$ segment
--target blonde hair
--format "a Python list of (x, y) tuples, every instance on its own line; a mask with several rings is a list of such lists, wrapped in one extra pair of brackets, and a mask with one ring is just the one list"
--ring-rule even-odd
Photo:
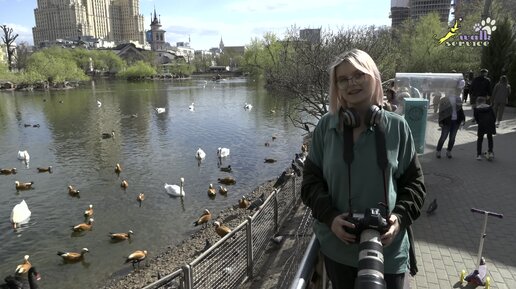
[(337, 67), (344, 62), (348, 62), (360, 71), (367, 74), (372, 77), (375, 82), (372, 98), (371, 100), (373, 104), (381, 106), (383, 102), (383, 90), (381, 84), (381, 77), (377, 67), (370, 55), (363, 51), (358, 49), (352, 49), (345, 52), (338, 56), (336, 60), (330, 65), (329, 70), (330, 77), (329, 94), (329, 110), (331, 114), (337, 113), (342, 108), (347, 108), (348, 106), (347, 102), (339, 95), (339, 89), (337, 85), (335, 72)]

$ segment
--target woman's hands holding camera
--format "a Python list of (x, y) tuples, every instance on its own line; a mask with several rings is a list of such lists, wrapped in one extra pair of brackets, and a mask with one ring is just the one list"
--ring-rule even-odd
[(395, 214), (391, 214), (388, 221), (389, 225), (389, 228), (387, 232), (382, 235), (381, 236), (381, 241), (384, 246), (386, 246), (390, 245), (400, 230), (400, 224), (398, 220), (398, 218)]
[(355, 243), (356, 237), (356, 235), (348, 233), (345, 229), (346, 227), (352, 229), (356, 228), (354, 224), (346, 220), (348, 213), (344, 213), (334, 218), (331, 224), (331, 231), (342, 241), (346, 244), (351, 244)]

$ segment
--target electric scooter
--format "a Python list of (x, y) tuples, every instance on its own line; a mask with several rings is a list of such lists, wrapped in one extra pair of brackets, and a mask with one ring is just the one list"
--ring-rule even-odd
[(483, 228), (481, 233), (479, 249), (477, 261), (478, 268), (466, 276), (466, 270), (462, 270), (460, 277), (460, 282), (461, 284), (465, 281), (475, 286), (485, 286), (485, 289), (490, 289), (490, 278), (487, 274), (487, 266), (485, 260), (482, 256), (482, 253), (484, 240), (487, 235), (486, 233), (488, 217), (493, 216), (501, 219), (503, 218), (503, 214), (496, 213), (478, 209), (472, 208), (471, 212), (475, 213), (479, 213), (484, 215), (484, 223)]

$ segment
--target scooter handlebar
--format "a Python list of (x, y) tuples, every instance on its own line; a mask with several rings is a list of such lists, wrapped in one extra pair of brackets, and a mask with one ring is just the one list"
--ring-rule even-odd
[(471, 212), (475, 213), (486, 214), (492, 216), (497, 217), (501, 219), (503, 218), (503, 214), (496, 213), (487, 211), (474, 208), (471, 208)]

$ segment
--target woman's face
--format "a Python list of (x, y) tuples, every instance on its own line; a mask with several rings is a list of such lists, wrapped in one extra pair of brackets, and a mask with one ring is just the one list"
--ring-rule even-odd
[(351, 107), (370, 106), (373, 92), (374, 90), (374, 81), (372, 77), (359, 70), (350, 63), (345, 61), (336, 67), (335, 72), (335, 77), (339, 91), (339, 96), (345, 100), (348, 104)]

